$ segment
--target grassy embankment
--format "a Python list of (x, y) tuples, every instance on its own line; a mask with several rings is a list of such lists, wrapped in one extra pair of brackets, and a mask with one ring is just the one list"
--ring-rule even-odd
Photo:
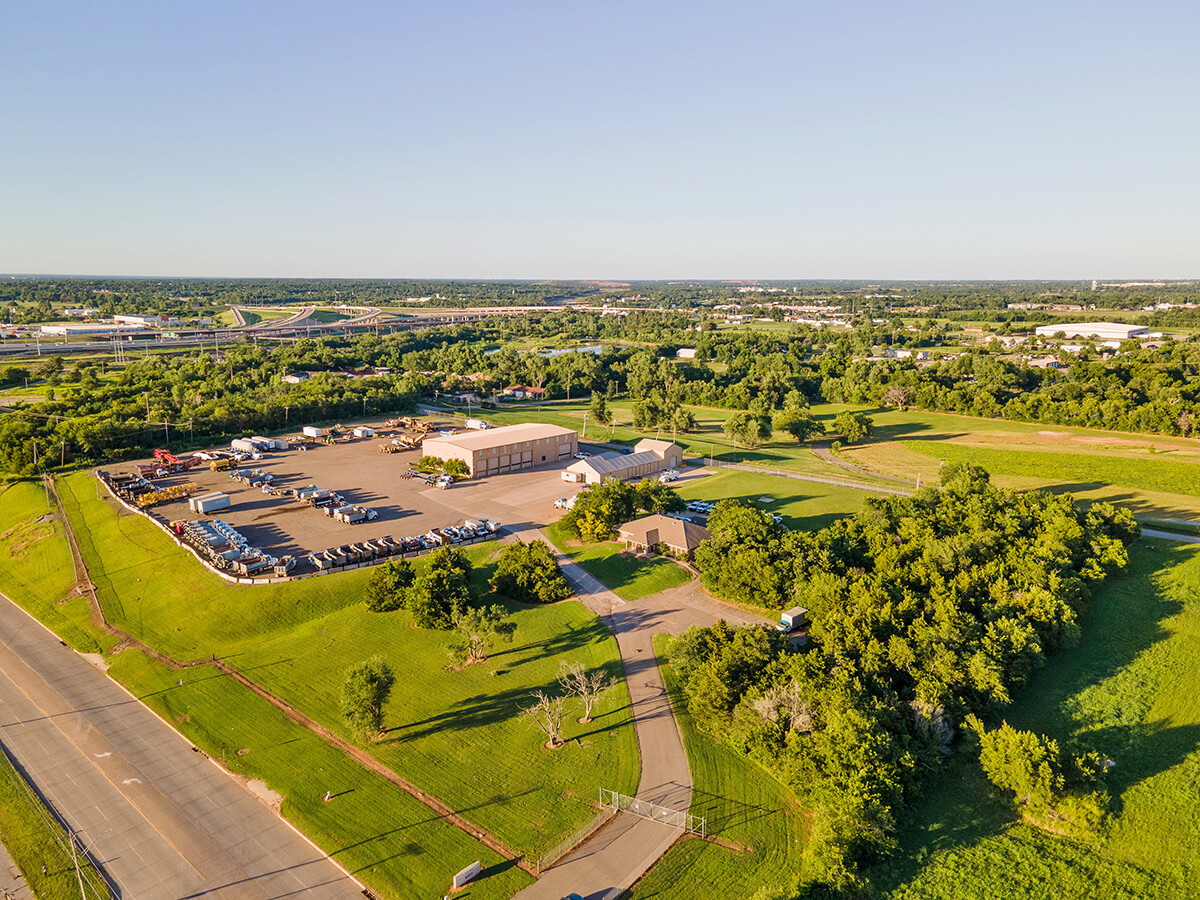
[[(576, 730), (567, 749), (549, 754), (515, 708), (532, 689), (553, 687), (559, 664), (567, 659), (618, 671), (615, 644), (592, 615), (573, 601), (547, 608), (513, 608), (518, 627), (514, 645), (501, 645), (492, 660), (462, 672), (446, 672), (448, 635), (414, 629), (405, 613), (371, 616), (359, 602), (366, 572), (323, 577), (285, 586), (241, 588), (214, 579), (141, 517), (119, 515), (97, 496), (89, 475), (60, 480), (60, 490), (110, 619), (165, 652), (186, 660), (217, 653), (332, 730), (342, 732), (337, 697), (342, 672), (351, 662), (377, 651), (388, 656), (399, 677), (385, 716), (391, 731), (372, 750), (393, 769), (516, 848), (535, 854), (591, 816), (589, 798), (597, 780), (635, 788), (639, 767), (626, 690), (619, 688), (607, 699), (597, 723)], [(248, 691), (203, 667), (184, 671), (185, 685), (136, 651), (111, 656), (112, 674), (233, 770), (261, 779), (284, 796), (283, 811), (384, 895), (406, 896), (444, 891), (444, 873), (425, 857), (466, 838), (470, 848), (445, 859), (451, 873), (471, 859), (495, 855), (430, 814), (429, 810), (328, 747)], [(7, 563), (7, 546), (0, 558), (0, 585), (41, 616), (71, 583), (31, 585), (28, 570)], [(334, 770), (345, 788), (337, 812), (312, 802), (334, 785), (322, 787)], [(506, 896), (526, 877), (515, 870), (479, 896)], [(26, 484), (23, 518), (31, 522), (40, 514), (34, 496), (44, 505), (40, 487)], [(112, 639), (91, 633), (83, 605), (80, 650), (110, 644)], [(64, 539), (59, 532), (39, 540), (38, 547), (58, 545), (60, 563), (71, 566)], [(493, 546), (475, 551), (487, 569)], [(420, 879), (411, 870), (416, 857), (422, 858)], [(286, 744), (287, 752), (266, 752)]]
[[(593, 815), (588, 801), (596, 783), (615, 781), (631, 790), (639, 776), (636, 742), (624, 686), (611, 693), (598, 719), (587, 728), (567, 728), (568, 748), (556, 753), (544, 752), (534, 730), (518, 711), (533, 690), (555, 690), (558, 667), (567, 660), (620, 673), (616, 644), (601, 622), (577, 601), (537, 608), (509, 604), (517, 629), (513, 645), (500, 645), (491, 660), (458, 673), (447, 671), (449, 634), (415, 628), (408, 613), (371, 614), (360, 601), (369, 570), (327, 576), (284, 585), (245, 587), (226, 584), (183, 555), (160, 531), (140, 516), (120, 515), (107, 503), (95, 498), (94, 481), (86, 473), (62, 480), (60, 489), (109, 620), (177, 659), (197, 659), (216, 654), (327, 727), (348, 737), (339, 708), (342, 673), (355, 661), (378, 652), (386, 656), (397, 673), (397, 684), (385, 712), (390, 731), (371, 751), (396, 772), (458, 810), (514, 848), (536, 855)], [(477, 566), (475, 586), (484, 593), (497, 548), (489, 543), (467, 551)]]
[[(706, 818), (708, 835), (746, 849), (739, 850), (696, 839), (685, 839), (676, 844), (633, 889), (633, 899), (707, 900), (713, 897), (751, 898), (761, 887), (792, 884), (802, 875), (803, 853), (807, 835), (805, 818), (790, 790), (745, 757), (699, 732), (686, 708), (686, 703), (673, 677), (669, 664), (661, 666), (686, 748), (693, 784), (691, 813)], [(655, 638), (655, 650), (660, 660), (665, 660), (668, 637), (661, 635)]]
[(690, 572), (672, 560), (664, 557), (643, 558), (624, 552), (624, 546), (615, 541), (584, 544), (569, 535), (557, 521), (544, 529), (546, 537), (563, 553), (624, 600), (631, 602), (686, 583), (693, 578)]
[(1073, 741), (1098, 749), (1116, 762), (1107, 784), (1114, 800), (1110, 822), (1092, 841), (1072, 841), (1020, 822), (1007, 801), (981, 776), (977, 762), (960, 749), (947, 772), (934, 779), (901, 832), (901, 850), (875, 879), (882, 895), (893, 900), (954, 900), (965, 897), (1011, 900), (1052, 896), (1116, 900), (1139, 898), (1170, 900), (1194, 897), (1200, 878), (1200, 824), (1195, 815), (1200, 774), (1200, 698), (1195, 679), (1200, 667), (1200, 549), (1144, 538), (1133, 552), (1129, 568), (1099, 591), (1084, 622), (1081, 645), (1051, 658), (1004, 715), (1011, 724), (1055, 736), (1065, 748)]

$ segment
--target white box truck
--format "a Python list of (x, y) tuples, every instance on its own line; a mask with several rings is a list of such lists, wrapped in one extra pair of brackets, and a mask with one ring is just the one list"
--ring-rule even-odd
[(807, 609), (802, 607), (795, 607), (782, 612), (780, 621), (776, 626), (777, 630), (782, 633), (790, 633), (799, 630), (808, 624)]
[(490, 424), (485, 421), (478, 419), (472, 419), (468, 418), (465, 423), (465, 428), (473, 430), (486, 430), (490, 428)]

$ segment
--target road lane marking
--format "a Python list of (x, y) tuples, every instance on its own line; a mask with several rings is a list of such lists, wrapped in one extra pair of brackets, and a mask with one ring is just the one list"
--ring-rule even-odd
[[(24, 690), (12, 677), (4, 667), (0, 664), (0, 672), (42, 715), (96, 770), (135, 810), (143, 819), (204, 883), (208, 879), (193, 865), (187, 857), (155, 824), (143, 811), (138, 804), (107, 775), (98, 763), (91, 759), (81, 746), (58, 724), (54, 716), (45, 709)], [(47, 688), (69, 708), (71, 713), (82, 717), (88, 728), (104, 740), (109, 740), (85, 718), (81, 712), (73, 708), (63, 695), (58, 691), (30, 665), (18, 657), (18, 660), (43, 681)], [(137, 769), (129, 760), (121, 757), (132, 768)], [(163, 794), (164, 799), (171, 803), (170, 799)], [(102, 755), (110, 757), (111, 751)]]

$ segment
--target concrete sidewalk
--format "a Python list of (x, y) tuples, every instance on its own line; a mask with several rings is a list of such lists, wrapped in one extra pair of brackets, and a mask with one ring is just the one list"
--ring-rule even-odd
[(125, 896), (146, 900), (202, 896), (238, 898), (306, 897), (339, 900), (361, 897), (361, 888), (327, 857), (173, 729), (5, 597), (0, 595), (0, 737), (45, 799), (90, 848), (90, 854)]

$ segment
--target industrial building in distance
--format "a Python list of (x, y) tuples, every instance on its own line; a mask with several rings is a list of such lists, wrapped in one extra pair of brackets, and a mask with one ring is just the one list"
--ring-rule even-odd
[(1150, 332), (1148, 327), (1120, 323), (1102, 322), (1086, 322), (1082, 323), (1057, 323), (1035, 327), (1036, 336), (1051, 337), (1061, 333), (1068, 338), (1090, 338), (1121, 341), (1133, 338), (1142, 338), (1149, 337)]
[(458, 459), (465, 463), (471, 477), (482, 477), (552, 463), (571, 458), (578, 450), (578, 435), (574, 430), (549, 424), (527, 423), (459, 434), (427, 437), (422, 441), (422, 455), (435, 457), (443, 460)]

